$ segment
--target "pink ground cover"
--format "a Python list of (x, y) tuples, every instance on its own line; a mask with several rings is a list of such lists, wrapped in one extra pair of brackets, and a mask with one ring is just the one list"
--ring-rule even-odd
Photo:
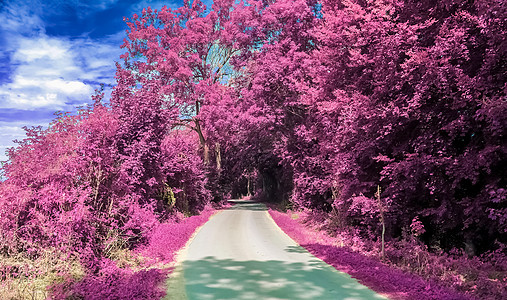
[(160, 224), (154, 231), (150, 238), (149, 244), (144, 248), (140, 249), (140, 253), (145, 257), (151, 258), (166, 263), (173, 263), (176, 257), (177, 252), (182, 249), (195, 231), (198, 228), (208, 221), (211, 216), (217, 211), (209, 206), (198, 215), (189, 217), (179, 222), (170, 222)]
[(172, 269), (166, 266), (172, 266), (175, 262), (177, 252), (182, 249), (197, 229), (209, 220), (216, 210), (208, 206), (198, 215), (185, 218), (181, 217), (161, 224), (155, 227), (147, 245), (134, 251), (145, 259), (145, 268), (137, 271), (127, 267), (119, 267), (117, 263), (109, 259), (103, 259), (100, 264), (100, 272), (93, 274), (88, 274), (84, 279), (77, 283), (66, 282), (52, 287), (52, 299), (66, 299), (73, 296), (84, 296), (88, 299), (160, 299), (166, 295), (165, 286), (165, 280)]
[(417, 276), (389, 267), (378, 260), (353, 251), (346, 247), (342, 247), (338, 246), (338, 240), (323, 233), (307, 228), (296, 220), (292, 219), (289, 213), (283, 213), (269, 208), (269, 213), (276, 223), (282, 230), (299, 244), (317, 257), (339, 270), (349, 274), (363, 284), (369, 287), (379, 293), (385, 295), (391, 299), (415, 299), (419, 300), (428, 299), (437, 299), (442, 300), (449, 299), (475, 299), (467, 295), (460, 294), (447, 288), (440, 286), (439, 283), (427, 281)]

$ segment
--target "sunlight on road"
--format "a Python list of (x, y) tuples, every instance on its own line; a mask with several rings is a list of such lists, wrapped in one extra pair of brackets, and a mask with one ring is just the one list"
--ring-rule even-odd
[(182, 264), (176, 270), (177, 274), (170, 279), (167, 299), (345, 299), (352, 300), (375, 299), (385, 299), (346, 274), (338, 271), (315, 257), (299, 246), (279, 229), (269, 216), (264, 205), (256, 203), (235, 204), (235, 206), (213, 217), (199, 232), (186, 251)]

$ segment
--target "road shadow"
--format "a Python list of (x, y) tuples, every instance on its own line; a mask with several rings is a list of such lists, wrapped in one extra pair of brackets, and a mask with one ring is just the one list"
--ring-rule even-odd
[(246, 199), (231, 199), (227, 200), (227, 202), (234, 203), (259, 203), (255, 201), (250, 199), (244, 200)]
[(345, 247), (340, 247), (315, 243), (313, 244), (302, 244), (301, 246), (330, 265), (351, 275), (362, 283), (367, 285), (376, 291), (385, 295), (388, 295), (389, 299), (421, 299), (472, 300), (473, 298), (459, 293), (436, 282), (432, 281), (427, 281), (418, 276), (404, 272), (384, 264), (377, 260), (352, 251)]
[(309, 252), (305, 249), (299, 246), (288, 246), (285, 250), (286, 252), (293, 253), (306, 253)]
[[(330, 267), (322, 263), (310, 267), (306, 264), (300, 263), (291, 263), (273, 260), (265, 261), (239, 261), (228, 259), (218, 259), (214, 257), (207, 257), (196, 261), (185, 261), (183, 268), (185, 289), (187, 299), (318, 299), (347, 299), (351, 300), (374, 299), (384, 299), (366, 287), (359, 284), (347, 274), (339, 272), (330, 271)], [(171, 295), (167, 294), (168, 298), (171, 299)]]
[(243, 201), (239, 202), (236, 202), (236, 204), (229, 208), (227, 209), (230, 210), (241, 210), (260, 211), (266, 211), (268, 210), (266, 206), (264, 204), (256, 202), (248, 202)]

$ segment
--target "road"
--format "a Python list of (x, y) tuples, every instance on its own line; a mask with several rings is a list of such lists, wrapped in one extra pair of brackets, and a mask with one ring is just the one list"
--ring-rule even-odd
[(181, 255), (181, 261), (174, 274), (168, 282), (168, 294), (166, 299), (300, 299), (342, 299), (351, 300), (374, 299), (387, 299), (357, 282), (347, 274), (338, 271), (312, 255), (281, 231), (269, 215), (265, 205), (251, 202), (237, 204), (231, 208), (221, 212), (211, 218), (200, 230)]

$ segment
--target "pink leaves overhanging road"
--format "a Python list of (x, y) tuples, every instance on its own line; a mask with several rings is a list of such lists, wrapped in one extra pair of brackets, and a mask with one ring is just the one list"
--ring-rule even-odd
[[(505, 291), (506, 277), (505, 251), (507, 242), (506, 141), (507, 119), (506, 86), (506, 1), (436, 1), (386, 0), (364, 1), (299, 0), (247, 1), (217, 0), (207, 9), (200, 0), (186, 1), (181, 9), (146, 10), (126, 20), (128, 27), (110, 103), (105, 102), (100, 91), (93, 97), (94, 104), (74, 114), (59, 114), (48, 129), (27, 128), (27, 138), (8, 152), (9, 160), (1, 167), (5, 179), (0, 185), (0, 255), (21, 254), (34, 261), (48, 248), (76, 257), (90, 274), (98, 274), (113, 244), (117, 249), (134, 249), (147, 243), (154, 228), (177, 213), (198, 214), (208, 202), (254, 193), (257, 198), (326, 213), (330, 228), (375, 241), (381, 238), (380, 211), (383, 216), (389, 243), (406, 242), (410, 235), (432, 252), (464, 252), (470, 256), (495, 257), (496, 264), (485, 287), (468, 289), (469, 293), (502, 295)], [(374, 196), (379, 186), (382, 194)]]

